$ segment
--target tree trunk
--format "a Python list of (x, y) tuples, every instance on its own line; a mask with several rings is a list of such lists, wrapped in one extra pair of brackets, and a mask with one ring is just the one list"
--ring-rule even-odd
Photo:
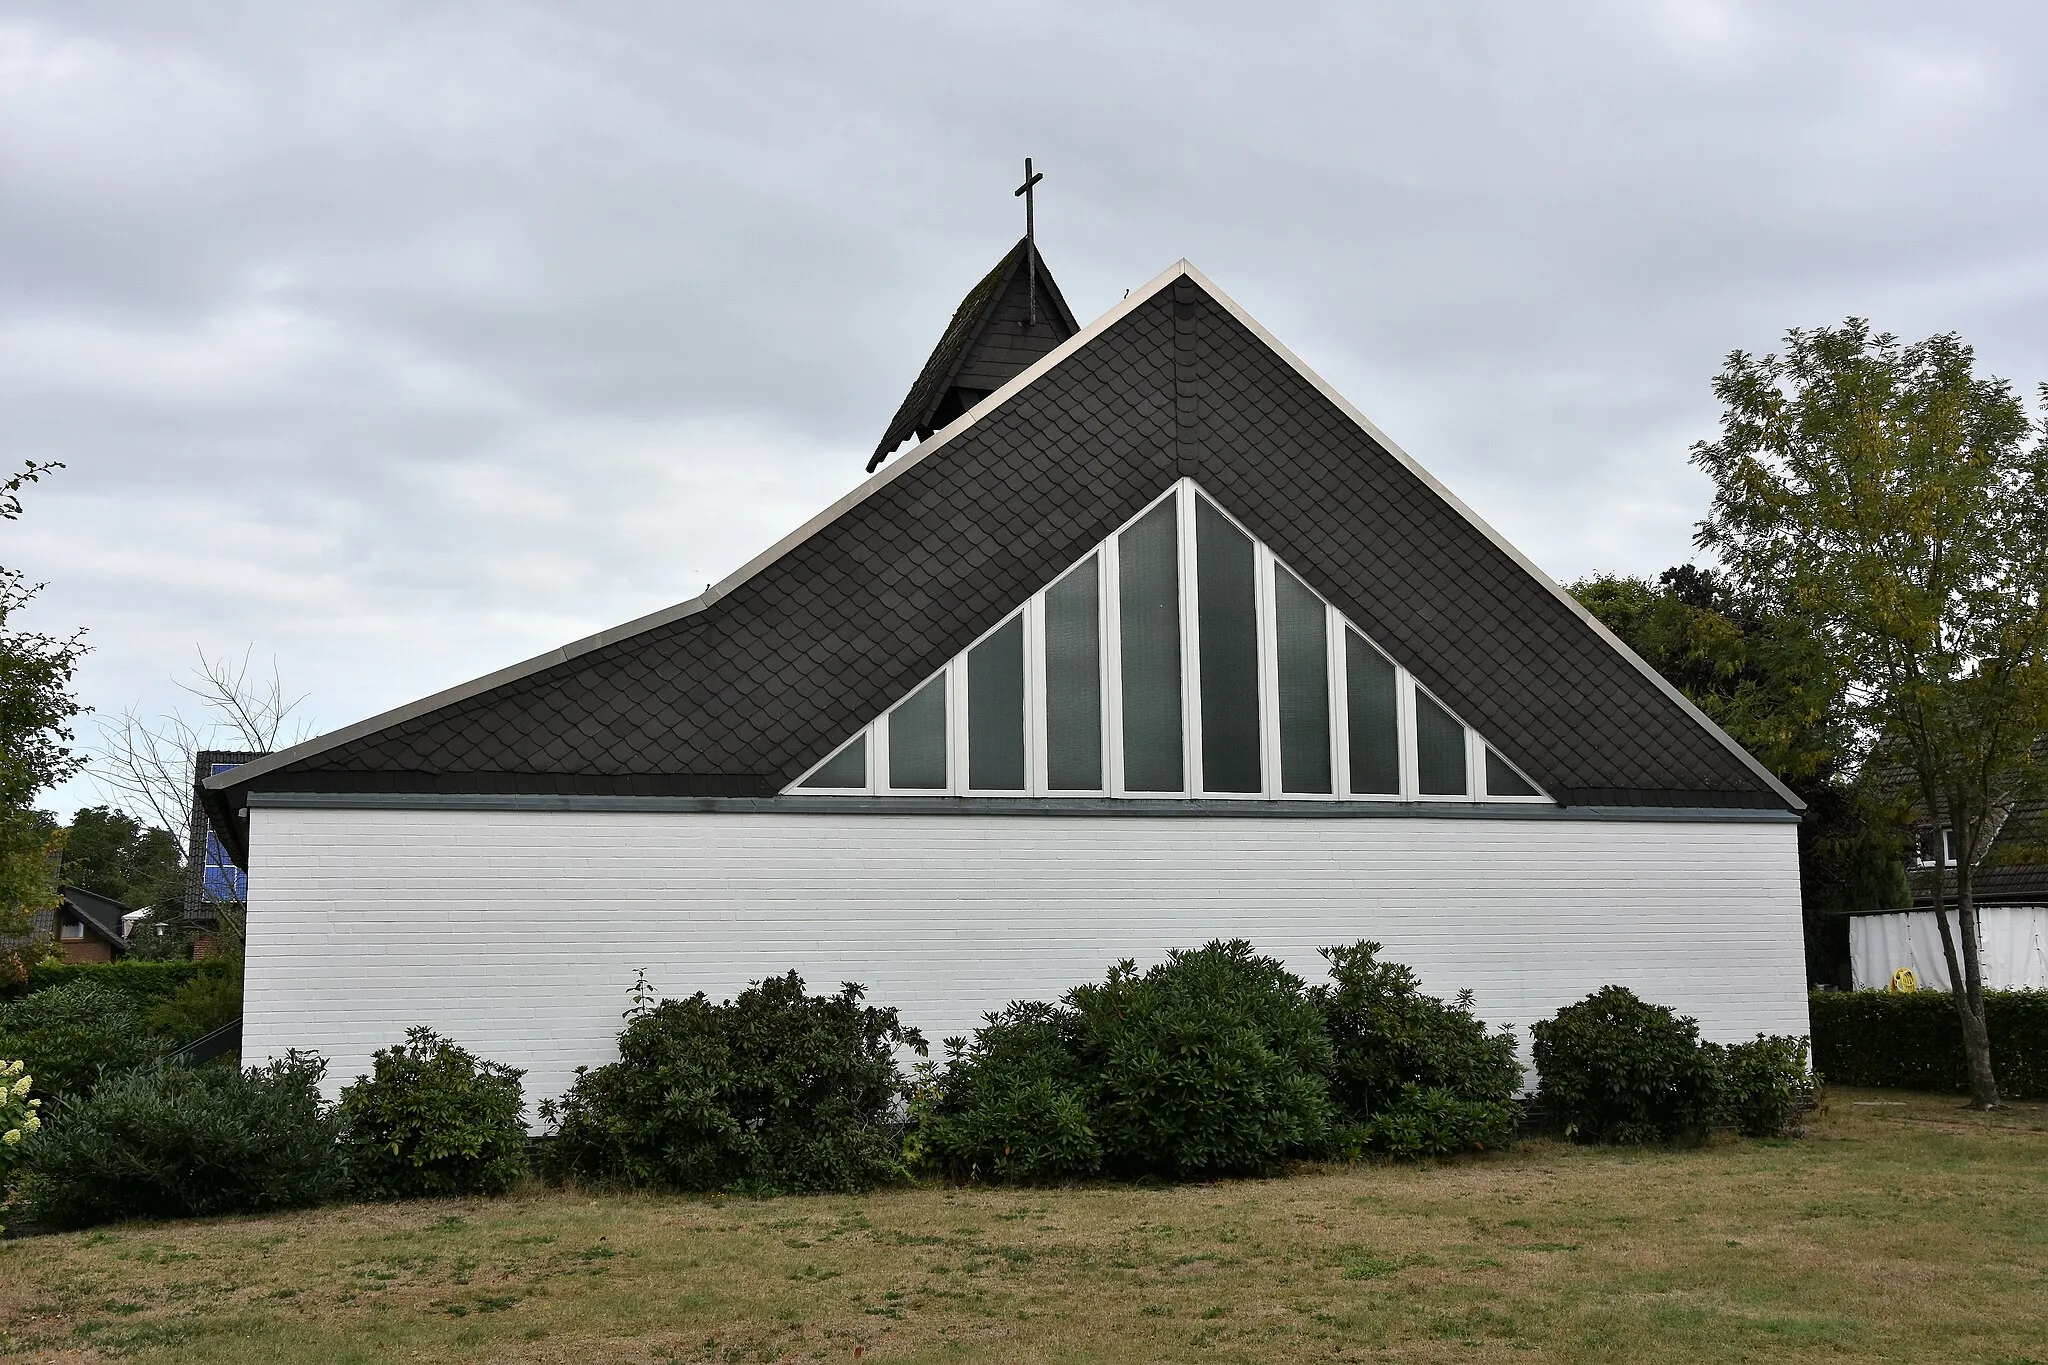
[(1984, 1002), (1977, 920), (1974, 898), (1972, 847), (1965, 845), (1963, 858), (1958, 861), (1958, 921), (1962, 944), (1965, 974), (1957, 996), (1973, 1107), (1986, 1110), (1999, 1108), (2000, 1098), (1992, 1067), (1987, 1018)]

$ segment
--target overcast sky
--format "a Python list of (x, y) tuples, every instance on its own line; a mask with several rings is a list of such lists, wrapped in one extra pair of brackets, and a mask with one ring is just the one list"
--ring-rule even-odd
[[(0, 4), (0, 456), (67, 464), (0, 533), (0, 560), (50, 584), (25, 625), (90, 631), (80, 695), (101, 713), (171, 707), (196, 649), (273, 659), (319, 729), (345, 723), (697, 593), (848, 488), (962, 293), (1020, 234), (1020, 158), (1038, 159), (1041, 248), (1083, 321), (1185, 254), (1553, 575), (1655, 570), (1685, 558), (1708, 492), (1686, 453), (1716, 422), (1708, 381), (1729, 349), (1770, 349), (1785, 328), (1862, 315), (1907, 337), (1958, 329), (1988, 368), (2030, 389), (2048, 375), (2048, 196), (2041, 174), (2048, 9), (2036, 4), (1451, 3), (859, 5), (625, 3), (8, 3)], [(49, 797), (60, 813), (100, 798), (78, 782)]]

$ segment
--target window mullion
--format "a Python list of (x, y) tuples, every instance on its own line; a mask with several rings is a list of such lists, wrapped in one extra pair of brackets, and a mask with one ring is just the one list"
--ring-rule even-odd
[(1277, 562), (1269, 549), (1254, 537), (1255, 620), (1259, 663), (1258, 671), (1261, 750), (1262, 796), (1275, 799), (1283, 794), (1282, 759), (1280, 740), (1277, 616), (1275, 576)]
[(967, 791), (969, 779), (967, 763), (968, 734), (967, 701), (967, 654), (964, 652), (948, 663), (946, 672), (948, 780), (945, 793), (951, 795), (962, 795)]
[(1032, 797), (1042, 797), (1048, 794), (1045, 709), (1047, 701), (1046, 666), (1044, 643), (1044, 593), (1040, 592), (1028, 600), (1024, 612), (1024, 686), (1025, 690), (1026, 790)]
[(1411, 802), (1417, 799), (1419, 788), (1415, 734), (1415, 718), (1414, 679), (1405, 668), (1398, 668), (1396, 689), (1398, 724), (1397, 742), (1400, 756), (1402, 799)]
[(1199, 624), (1196, 580), (1195, 511), (1191, 481), (1184, 478), (1175, 487), (1178, 540), (1178, 585), (1181, 621), (1181, 676), (1184, 795), (1198, 796), (1203, 792), (1200, 680), (1198, 676), (1199, 648)]
[(1464, 728), (1467, 775), (1466, 789), (1469, 798), (1475, 801), (1484, 799), (1486, 793), (1485, 746), (1468, 724)]
[(1105, 735), (1103, 778), (1106, 792), (1117, 798), (1126, 795), (1124, 780), (1122, 669), (1122, 639), (1120, 609), (1121, 574), (1118, 536), (1113, 533), (1099, 549), (1101, 557), (1098, 606), (1102, 623), (1101, 666), (1103, 670), (1103, 726)]
[(1327, 665), (1330, 679), (1331, 742), (1333, 746), (1332, 761), (1332, 794), (1339, 799), (1353, 796), (1351, 778), (1349, 719), (1349, 688), (1346, 658), (1348, 624), (1334, 606), (1325, 604)]

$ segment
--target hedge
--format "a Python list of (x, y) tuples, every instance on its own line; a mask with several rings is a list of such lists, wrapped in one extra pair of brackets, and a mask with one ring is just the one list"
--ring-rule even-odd
[(207, 977), (223, 977), (240, 974), (240, 963), (230, 958), (216, 957), (197, 961), (164, 961), (124, 960), (107, 963), (40, 964), (29, 968), (26, 979), (0, 989), (0, 1001), (14, 999), (51, 987), (88, 979), (133, 996), (144, 1009), (171, 997), (190, 982)]
[[(1814, 992), (1809, 999), (1815, 1069), (1825, 1081), (1840, 1084), (1963, 1093), (1969, 1089), (1959, 1021), (1952, 995), (1940, 990), (1904, 994), (1867, 990), (1851, 992)], [(2048, 991), (1986, 991), (1985, 1000), (1994, 1074), (2003, 1097), (2016, 1099), (2048, 1099)]]

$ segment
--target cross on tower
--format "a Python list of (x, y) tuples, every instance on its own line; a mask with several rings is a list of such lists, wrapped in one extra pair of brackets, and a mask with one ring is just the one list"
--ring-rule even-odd
[(1013, 194), (1025, 198), (1026, 214), (1028, 326), (1035, 327), (1037, 323), (1035, 277), (1036, 252), (1035, 247), (1035, 185), (1044, 178), (1043, 173), (1034, 173), (1032, 159), (1028, 157), (1024, 160), (1025, 181)]

